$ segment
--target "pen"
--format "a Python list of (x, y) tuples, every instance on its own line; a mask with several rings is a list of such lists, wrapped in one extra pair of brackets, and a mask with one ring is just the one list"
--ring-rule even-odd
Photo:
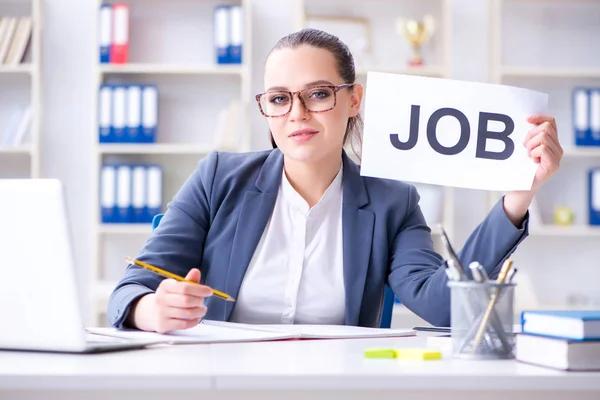
[[(167, 278), (171, 278), (181, 282), (185, 282), (193, 284), (198, 284), (198, 283), (184, 278), (180, 276), (141, 261), (134, 259), (130, 257), (126, 257), (125, 260), (131, 264), (134, 264), (149, 270)], [(211, 289), (214, 296), (218, 297), (227, 301), (235, 301), (235, 299), (227, 294), (226, 294), (215, 289)]]
[[(496, 287), (491, 297), (487, 308), (484, 315), (483, 319), (477, 332), (474, 345), (472, 351), (474, 354), (478, 347), (483, 337), (484, 332), (489, 319), (492, 312), (499, 296), (500, 292), (500, 288)], [(497, 281), (498, 284), (504, 284), (507, 276), (512, 266), (512, 261), (509, 257), (504, 263), (499, 274)]]
[(442, 239), (447, 250), (449, 254), (450, 259), (454, 262), (454, 266), (458, 271), (462, 279), (466, 279), (466, 275), (464, 269), (457, 256), (442, 225), (438, 223), (438, 227), (441, 234)]

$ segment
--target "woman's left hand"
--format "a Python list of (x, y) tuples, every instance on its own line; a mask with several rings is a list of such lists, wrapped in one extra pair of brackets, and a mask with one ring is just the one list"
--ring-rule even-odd
[(563, 154), (563, 150), (559, 143), (556, 123), (554, 118), (546, 115), (537, 114), (530, 116), (527, 120), (528, 122), (535, 125), (528, 133), (524, 141), (523, 145), (527, 148), (528, 154), (538, 165), (531, 189), (526, 191), (518, 191), (508, 192), (504, 198), (503, 206), (508, 218), (512, 221), (515, 226), (520, 226), (535, 194), (540, 187), (558, 170)]
[(558, 170), (563, 154), (563, 150), (559, 142), (556, 122), (553, 117), (539, 114), (530, 116), (527, 120), (528, 122), (536, 125), (528, 133), (524, 141), (523, 145), (527, 148), (528, 154), (538, 165), (531, 191), (535, 192)]

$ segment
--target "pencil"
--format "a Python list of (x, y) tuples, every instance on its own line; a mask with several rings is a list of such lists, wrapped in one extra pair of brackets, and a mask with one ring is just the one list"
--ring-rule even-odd
[[(500, 293), (500, 288), (495, 288), (487, 308), (484, 315), (483, 319), (477, 332), (474, 345), (472, 349), (472, 353), (474, 354), (482, 339), (491, 314), (494, 308)], [(504, 284), (507, 276), (511, 268), (512, 264), (512, 261), (509, 257), (504, 263), (497, 279), (497, 284)]]
[[(198, 283), (184, 278), (178, 275), (174, 274), (170, 272), (130, 257), (126, 257), (125, 260), (131, 264), (134, 264), (149, 270), (167, 278), (174, 279), (178, 281), (183, 282), (194, 284), (198, 284)], [(227, 294), (211, 288), (213, 295), (227, 301), (235, 301), (234, 298)]]

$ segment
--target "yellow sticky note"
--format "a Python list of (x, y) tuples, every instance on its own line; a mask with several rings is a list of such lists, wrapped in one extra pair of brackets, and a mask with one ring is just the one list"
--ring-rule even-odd
[(438, 350), (430, 349), (408, 348), (404, 349), (396, 349), (397, 359), (412, 360), (436, 360), (442, 358), (442, 352)]
[(395, 349), (379, 348), (372, 348), (374, 349), (369, 349), (365, 350), (364, 354), (366, 358), (397, 358), (397, 353)]

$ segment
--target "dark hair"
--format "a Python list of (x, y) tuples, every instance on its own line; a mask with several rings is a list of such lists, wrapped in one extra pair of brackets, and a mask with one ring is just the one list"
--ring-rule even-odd
[[(303, 45), (308, 45), (316, 48), (328, 50), (334, 57), (336, 61), (338, 72), (344, 83), (354, 83), (356, 78), (354, 59), (347, 45), (340, 40), (337, 36), (320, 30), (310, 28), (306, 28), (288, 35), (280, 39), (275, 45), (269, 53), (269, 55), (274, 51), (285, 48), (297, 48)], [(354, 153), (360, 158), (362, 143), (363, 121), (361, 116), (359, 114), (349, 118), (344, 138), (344, 146), (349, 143)], [(277, 147), (271, 132), (269, 132), (270, 141), (274, 149)]]

